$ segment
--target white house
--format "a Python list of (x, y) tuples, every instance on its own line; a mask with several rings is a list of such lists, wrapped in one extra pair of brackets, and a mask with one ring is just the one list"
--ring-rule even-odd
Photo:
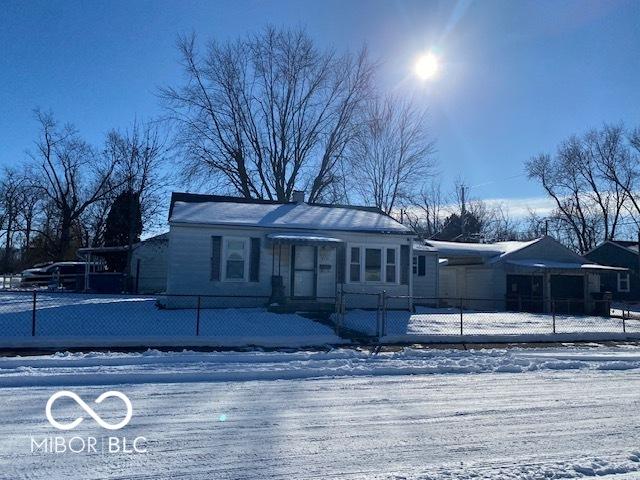
[(528, 242), (502, 242), (486, 244), (427, 241), (428, 245), (437, 249), (440, 257), (439, 282), (439, 295), (451, 305), (458, 306), (461, 301), (464, 307), (483, 309), (503, 309), (538, 312), (549, 311), (554, 308), (558, 311), (578, 313), (595, 311), (601, 304), (596, 301), (600, 298), (600, 273), (613, 268), (597, 264), (571, 251), (552, 238), (545, 236)]
[(296, 201), (288, 203), (221, 196), (173, 193), (169, 215), (169, 244), (167, 264), (167, 301), (169, 306), (184, 304), (177, 295), (202, 295), (201, 304), (213, 306), (287, 305), (294, 309), (299, 306), (329, 307), (335, 305), (336, 295), (344, 291), (347, 307), (376, 306), (378, 293), (383, 291), (392, 296), (403, 296), (402, 304), (407, 304), (412, 291), (411, 259), (414, 235), (411, 230), (375, 208), (368, 207), (307, 204), (301, 193), (296, 193)]

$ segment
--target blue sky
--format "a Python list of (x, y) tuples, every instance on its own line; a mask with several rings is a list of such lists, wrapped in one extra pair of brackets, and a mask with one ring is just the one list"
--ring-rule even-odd
[[(524, 160), (541, 151), (550, 151), (566, 136), (609, 121), (640, 125), (640, 1), (431, 1), (324, 0), (320, 1), (153, 1), (0, 1), (0, 164), (7, 165), (23, 160), (38, 131), (31, 112), (36, 106), (52, 110), (61, 121), (74, 123), (88, 140), (98, 143), (111, 127), (125, 127), (135, 118), (149, 118), (162, 113), (156, 94), (157, 87), (181, 81), (175, 46), (176, 34), (194, 31), (203, 39), (230, 39), (269, 25), (305, 26), (319, 45), (355, 49), (366, 42), (373, 56), (382, 62), (379, 81), (383, 89), (409, 95), (430, 108), (430, 128), (437, 142), (438, 158), (445, 183), (462, 174), (475, 197), (512, 199), (513, 205), (531, 203), (543, 192), (522, 175)], [(432, 47), (439, 52), (443, 65), (437, 80), (422, 84), (411, 75), (415, 56)]]

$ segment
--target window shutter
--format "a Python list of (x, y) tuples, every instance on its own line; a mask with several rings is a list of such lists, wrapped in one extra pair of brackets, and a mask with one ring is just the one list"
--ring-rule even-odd
[(259, 282), (260, 258), (260, 249), (261, 243), (260, 238), (251, 238), (250, 262), (249, 271), (249, 282)]
[(400, 283), (404, 285), (408, 285), (409, 283), (410, 262), (409, 247), (408, 245), (401, 245), (400, 252)]
[(345, 278), (346, 256), (346, 249), (344, 244), (340, 244), (336, 250), (336, 273), (337, 283), (342, 284), (340, 283), (345, 283)]
[(418, 258), (418, 276), (422, 276), (421, 277), (426, 275), (426, 256), (424, 255), (419, 255)]
[(220, 281), (221, 277), (221, 256), (222, 236), (211, 236), (212, 244), (211, 267), (211, 280)]

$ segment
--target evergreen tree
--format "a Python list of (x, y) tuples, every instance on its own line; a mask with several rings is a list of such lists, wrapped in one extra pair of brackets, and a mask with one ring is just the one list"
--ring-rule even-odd
[[(140, 203), (138, 194), (131, 191), (124, 191), (116, 197), (109, 211), (106, 221), (104, 237), (104, 242), (105, 246), (125, 246), (139, 242), (143, 227), (142, 223)], [(110, 270), (121, 271), (126, 271), (127, 254), (110, 255), (106, 257), (107, 263)]]
[(140, 206), (139, 195), (130, 191), (125, 191), (118, 195), (114, 201), (109, 211), (106, 221), (104, 240), (105, 246), (121, 246), (128, 245), (130, 232), (132, 244), (140, 241), (140, 236), (142, 232), (142, 222)]

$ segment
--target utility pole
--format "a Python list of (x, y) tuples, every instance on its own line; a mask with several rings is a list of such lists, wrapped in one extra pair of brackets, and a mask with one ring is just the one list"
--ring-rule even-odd
[(466, 235), (466, 210), (465, 185), (461, 183), (461, 235), (462, 241), (465, 241)]

